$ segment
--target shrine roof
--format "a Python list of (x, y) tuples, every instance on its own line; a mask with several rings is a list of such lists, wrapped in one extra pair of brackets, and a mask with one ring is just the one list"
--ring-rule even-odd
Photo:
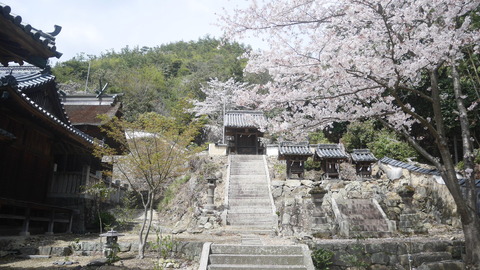
[(312, 151), (310, 149), (309, 143), (307, 142), (293, 143), (295, 142), (281, 142), (279, 146), (279, 155), (308, 156), (313, 155)]
[(351, 154), (352, 160), (355, 162), (376, 162), (377, 160), (373, 154), (371, 153), (369, 149), (354, 149), (352, 154), (351, 152)]
[(440, 175), (439, 171), (435, 169), (430, 169), (422, 168), (412, 165), (393, 159), (387, 157), (383, 157), (380, 161), (380, 162), (393, 166), (398, 167), (409, 170), (410, 171), (424, 174), (435, 175)]
[(46, 67), (48, 59), (52, 57), (60, 58), (62, 54), (56, 50), (55, 37), (60, 31), (62, 27), (55, 25), (53, 32), (47, 33), (33, 27), (29, 24), (24, 22), (21, 16), (11, 13), (11, 9), (10, 6), (0, 3), (0, 35), (2, 38), (0, 41), (0, 63), (5, 66), (8, 66), (9, 62), (15, 62), (21, 65), (26, 62), (42, 68)]
[(14, 135), (11, 133), (5, 130), (0, 128), (0, 142), (5, 141), (13, 140), (16, 139), (15, 135)]
[(342, 150), (338, 144), (318, 144), (316, 150), (316, 155), (321, 159), (348, 159), (348, 156), (343, 149)]
[(37, 88), (41, 86), (54, 81), (56, 77), (46, 70), (43, 70), (37, 67), (31, 66), (12, 66), (8, 67), (0, 67), (0, 78), (11, 74), (16, 79), (18, 88), (22, 92), (33, 88)]
[(224, 124), (225, 127), (234, 128), (258, 128), (260, 123), (264, 121), (265, 119), (263, 112), (255, 111), (247, 111), (243, 110), (241, 111), (227, 111), (225, 115)]
[(89, 125), (100, 126), (102, 122), (100, 118), (97, 117), (100, 115), (106, 115), (111, 118), (115, 116), (119, 111), (122, 103), (110, 104), (110, 103), (99, 105), (91, 105), (73, 104), (65, 103), (65, 109), (69, 117), (71, 122), (75, 125)]
[[(43, 70), (39, 68), (30, 66), (12, 66), (10, 67), (0, 67), (0, 75), (1, 85), (5, 86), (8, 85), (13, 89), (13, 93), (20, 98), (22, 106), (28, 111), (34, 112), (42, 115), (52, 124), (59, 127), (66, 132), (71, 134), (83, 141), (85, 141), (89, 144), (95, 143), (90, 136), (73, 127), (60, 100), (54, 77), (47, 68)], [(52, 84), (45, 88), (45, 86), (50, 83)]]
[[(460, 186), (463, 187), (467, 186), (466, 185), (466, 183), (467, 179), (463, 178), (458, 181)], [(476, 188), (480, 188), (480, 179), (476, 179), (478, 180), (475, 180), (475, 184)]]

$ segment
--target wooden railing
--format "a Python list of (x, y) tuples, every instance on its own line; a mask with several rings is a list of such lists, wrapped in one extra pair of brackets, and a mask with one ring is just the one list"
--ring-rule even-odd
[(73, 210), (71, 209), (50, 205), (32, 202), (15, 200), (6, 198), (0, 198), (0, 219), (13, 220), (21, 220), (23, 224), (21, 227), (20, 235), (30, 236), (30, 225), (31, 221), (44, 222), (48, 225), (46, 233), (49, 234), (53, 234), (55, 223), (61, 223), (66, 224), (66, 228), (65, 232), (70, 233), (72, 226)]
[(96, 175), (91, 173), (87, 174), (80, 172), (64, 172), (58, 173), (58, 172), (54, 174), (51, 184), (49, 188), (48, 197), (63, 197), (76, 198), (80, 197), (85, 198), (91, 198), (91, 195), (85, 193), (84, 191), (86, 186), (92, 185), (101, 181), (104, 181), (106, 185), (110, 187), (115, 190), (110, 194), (109, 202), (114, 203), (118, 203), (123, 195), (127, 187), (123, 187), (116, 183), (111, 182), (101, 178)]

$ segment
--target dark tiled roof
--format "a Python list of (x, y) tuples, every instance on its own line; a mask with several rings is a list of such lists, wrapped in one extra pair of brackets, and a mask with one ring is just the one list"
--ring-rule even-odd
[(373, 154), (371, 153), (369, 149), (354, 149), (352, 154), (351, 155), (353, 162), (376, 162), (377, 160)]
[(93, 144), (94, 142), (93, 138), (79, 130), (74, 127), (69, 123), (62, 122), (62, 121), (50, 113), (34, 102), (23, 93), (21, 93), (21, 97), (33, 107), (43, 114), (48, 118), (57, 124), (61, 126), (67, 131), (76, 135), (83, 139), (89, 143)]
[(16, 139), (15, 135), (14, 135), (11, 133), (5, 130), (0, 128), (0, 141), (4, 140), (5, 141), (12, 140)]
[(48, 58), (53, 57), (59, 58), (62, 54), (56, 50), (55, 37), (61, 30), (61, 26), (54, 26), (55, 30), (50, 33), (46, 33), (31, 26), (30, 24), (24, 23), (22, 17), (11, 13), (11, 8), (8, 6), (0, 3), (0, 35), (2, 38), (0, 42), (0, 63), (7, 67), (8, 62), (15, 62), (21, 64), (25, 61), (37, 66), (44, 68), (46, 65)]
[[(0, 70), (0, 79), (3, 83), (11, 85), (19, 97), (27, 104), (35, 110), (44, 115), (48, 119), (56, 125), (60, 126), (68, 132), (75, 135), (91, 144), (94, 144), (93, 138), (72, 126), (59, 99), (56, 100), (57, 106), (61, 108), (61, 115), (56, 115), (28, 96), (28, 92), (36, 88), (40, 87), (49, 82), (54, 82), (54, 76), (48, 72), (40, 71), (40, 69), (33, 67), (22, 67), (14, 66), (16, 67), (2, 68)], [(12, 75), (5, 75), (5, 70), (9, 70), (8, 74), (12, 73)], [(52, 91), (57, 91), (56, 86), (54, 89), (48, 88)], [(21, 71), (17, 75), (17, 70)], [(57, 93), (51, 93), (55, 95), (56, 97)], [(14, 69), (14, 73), (10, 71)]]
[(291, 142), (281, 142), (279, 146), (279, 154), (282, 155), (292, 155), (305, 156), (309, 156), (313, 154), (311, 150), (308, 142), (295, 143)]
[(100, 125), (102, 120), (97, 117), (100, 115), (107, 115), (111, 117), (115, 116), (119, 110), (120, 106), (120, 103), (118, 103), (113, 106), (109, 104), (107, 105), (72, 105), (66, 104), (65, 109), (69, 117), (71, 122), (75, 125)]
[(33, 88), (36, 88), (46, 84), (54, 81), (55, 77), (49, 72), (46, 72), (36, 67), (30, 66), (13, 66), (11, 67), (0, 67), (0, 77), (2, 77), (12, 74), (10, 75), (14, 76), (17, 82), (19, 90), (23, 92)]
[(227, 111), (225, 115), (224, 126), (232, 128), (252, 128), (259, 127), (258, 123), (265, 120), (264, 114), (262, 112), (254, 111)]
[[(464, 178), (463, 178), (458, 181), (460, 186), (463, 187), (465, 187), (466, 183), (466, 179)], [(480, 188), (480, 179), (476, 180), (475, 179), (475, 184), (476, 188)]]
[(386, 157), (383, 157), (380, 161), (380, 162), (391, 165), (392, 166), (403, 168), (413, 172), (432, 175), (440, 175), (439, 171), (438, 171), (434, 169), (427, 169), (414, 166), (397, 160)]
[(348, 159), (348, 155), (342, 150), (338, 144), (319, 144), (317, 147), (316, 151), (316, 155), (321, 159)]

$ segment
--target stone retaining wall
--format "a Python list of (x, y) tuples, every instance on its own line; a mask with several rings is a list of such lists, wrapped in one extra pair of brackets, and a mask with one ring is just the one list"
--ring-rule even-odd
[(461, 268), (463, 264), (461, 260), (465, 242), (456, 240), (451, 241), (443, 240), (423, 240), (413, 239), (410, 241), (403, 239), (385, 239), (381, 241), (369, 242), (365, 240), (358, 240), (346, 241), (342, 243), (331, 241), (323, 241), (311, 242), (309, 245), (311, 250), (320, 249), (329, 250), (335, 253), (332, 259), (333, 264), (329, 267), (332, 270), (351, 269), (351, 267), (371, 267), (368, 269), (380, 269), (384, 270), (391, 269), (410, 269), (418, 267), (423, 267), (418, 269), (436, 269), (428, 266), (434, 262), (437, 266), (443, 262), (447, 264), (452, 264), (453, 262)]
[[(82, 242), (73, 243), (69, 246), (60, 247), (52, 246), (42, 246), (36, 247), (30, 246), (26, 247), (12, 248), (5, 250), (1, 249), (1, 254), (37, 255), (47, 255), (55, 257), (61, 257), (73, 255), (82, 256), (102, 255), (103, 245), (98, 241), (80, 241)], [(171, 252), (173, 256), (185, 258), (190, 260), (199, 261), (202, 252), (203, 242), (175, 241)], [(138, 252), (138, 243), (134, 242), (121, 242), (120, 240), (119, 245), (120, 252)], [(147, 244), (147, 250), (154, 252), (154, 250), (149, 248)]]

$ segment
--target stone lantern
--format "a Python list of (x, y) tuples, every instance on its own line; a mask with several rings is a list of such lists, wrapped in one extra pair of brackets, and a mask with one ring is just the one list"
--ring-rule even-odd
[(114, 257), (118, 250), (118, 244), (117, 246), (118, 238), (119, 236), (123, 236), (124, 235), (120, 234), (113, 230), (111, 230), (107, 232), (99, 235), (101, 236), (99, 237), (106, 237), (106, 242), (104, 245), (103, 250), (104, 256), (108, 258), (112, 258)]
[(215, 175), (211, 175), (206, 178), (207, 182), (208, 180), (207, 189), (207, 205), (206, 203), (205, 208), (207, 211), (211, 211), (215, 210), (214, 197), (214, 193), (216, 185), (216, 182), (218, 177)]

